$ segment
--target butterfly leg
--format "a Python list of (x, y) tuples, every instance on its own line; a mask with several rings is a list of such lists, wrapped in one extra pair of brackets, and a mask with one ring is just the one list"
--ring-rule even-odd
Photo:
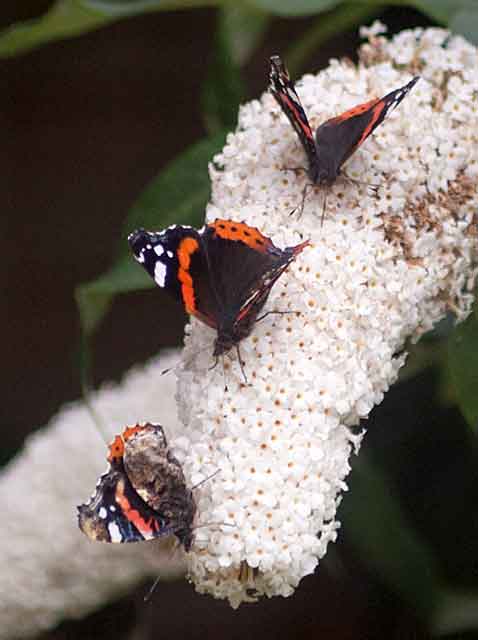
[(148, 602), (151, 598), (156, 588), (160, 581), (162, 576), (160, 575), (159, 574), (148, 591), (144, 596), (143, 599), (144, 602)]
[(345, 179), (354, 184), (361, 186), (365, 186), (370, 189), (371, 189), (375, 196), (377, 196), (379, 187), (379, 185), (376, 185), (362, 181), (352, 177), (345, 172), (343, 171), (342, 170), (341, 174)]
[(322, 211), (321, 220), (321, 226), (322, 228), (325, 218), (325, 216), (327, 204), (327, 198), (329, 190), (327, 186), (324, 191), (323, 207)]
[(236, 350), (242, 374), (244, 378), (245, 384), (248, 385), (248, 381), (244, 368), (244, 363), (241, 356), (240, 351), (239, 344), (236, 344)]
[[(223, 373), (224, 381), (224, 392), (228, 392), (228, 388), (226, 380), (226, 371), (224, 361), (224, 355), (221, 355), (221, 360)], [(220, 356), (216, 356), (214, 365), (209, 369), (209, 370), (213, 369), (217, 365), (219, 357)]]
[(214, 370), (217, 365), (219, 360), (219, 356), (217, 354), (215, 357), (214, 363), (209, 367), (209, 371)]
[(280, 315), (291, 314), (295, 313), (296, 314), (300, 313), (300, 312), (293, 310), (282, 311), (276, 310), (272, 310), (265, 313), (256, 319), (256, 323), (262, 320), (268, 316), (273, 314), (276, 315)]
[[(304, 186), (302, 193), (301, 204), (299, 208), (299, 212), (298, 217), (300, 218), (302, 215), (308, 191), (313, 188), (314, 188), (314, 184), (307, 182)], [(297, 207), (291, 211), (289, 215), (292, 215), (297, 209)]]

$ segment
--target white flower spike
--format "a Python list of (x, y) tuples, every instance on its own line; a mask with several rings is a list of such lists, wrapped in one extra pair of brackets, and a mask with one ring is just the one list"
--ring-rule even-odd
[(290, 595), (303, 577), (313, 571), (337, 533), (336, 512), (350, 467), (349, 458), (362, 439), (350, 430), (379, 403), (405, 361), (404, 344), (406, 339), (416, 340), (451, 309), (461, 321), (469, 314), (473, 298), (468, 288), (477, 262), (476, 224), (478, 211), (476, 176), (478, 172), (478, 51), (462, 38), (438, 29), (404, 31), (388, 42), (380, 34), (381, 24), (368, 30), (370, 42), (362, 47), (360, 67), (336, 60), (316, 76), (308, 74), (295, 86), (314, 129), (335, 114), (422, 76), (413, 91), (348, 161), (347, 173), (360, 182), (379, 185), (376, 197), (366, 187), (338, 178), (328, 193), (326, 220), (320, 225), (324, 196), (318, 188), (306, 198), (302, 217), (290, 214), (300, 203), (307, 176), (295, 176), (282, 168), (306, 164), (304, 154), (294, 130), (269, 93), (241, 108), (238, 128), (211, 166), (212, 199), (207, 211), (208, 220), (223, 216), (255, 226), (281, 247), (307, 239), (312, 241), (273, 288), (266, 310), (297, 311), (301, 314), (271, 315), (256, 324), (251, 335), (240, 343), (249, 385), (245, 385), (235, 355), (225, 359), (227, 391), (221, 366), (210, 370), (211, 331), (193, 319), (186, 338), (185, 363), (178, 382), (179, 409), (185, 435), (175, 443), (192, 485), (219, 469), (219, 473), (199, 489), (198, 503), (199, 523), (224, 523), (202, 530), (189, 557), (189, 574), (198, 591), (229, 599), (233, 607), (261, 595)]

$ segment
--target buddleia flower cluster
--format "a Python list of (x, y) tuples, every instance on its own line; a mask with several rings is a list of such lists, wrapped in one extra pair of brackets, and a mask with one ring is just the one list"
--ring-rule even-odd
[(350, 180), (339, 178), (330, 189), (309, 188), (301, 212), (299, 208), (308, 175), (286, 170), (306, 163), (299, 139), (269, 92), (240, 108), (238, 126), (210, 167), (212, 194), (206, 217), (240, 220), (259, 229), (279, 246), (290, 246), (308, 238), (310, 244), (273, 287), (266, 309), (281, 312), (264, 317), (240, 346), (246, 380), (233, 350), (214, 368), (210, 368), (214, 332), (193, 318), (188, 327), (183, 365), (178, 382), (178, 406), (185, 433), (174, 442), (192, 486), (216, 472), (197, 492), (198, 514), (196, 541), (188, 560), (190, 576), (198, 591), (229, 600), (234, 607), (259, 596), (290, 595), (303, 577), (313, 572), (338, 532), (337, 508), (345, 490), (351, 455), (358, 451), (364, 431), (364, 422), (373, 407), (381, 402), (406, 360), (405, 342), (417, 340), (450, 311), (461, 321), (470, 313), (477, 258), (478, 88), (478, 52), (470, 43), (441, 29), (415, 29), (402, 32), (388, 42), (375, 24), (361, 49), (358, 66), (347, 60), (332, 60), (326, 70), (305, 76), (295, 85), (313, 128), (338, 113), (405, 84), (418, 74), (421, 78), (410, 94), (352, 157), (346, 167)]

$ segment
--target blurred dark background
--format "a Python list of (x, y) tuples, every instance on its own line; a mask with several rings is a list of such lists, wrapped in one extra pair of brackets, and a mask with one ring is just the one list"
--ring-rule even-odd
[[(81, 396), (78, 365), (79, 319), (73, 295), (76, 286), (101, 274), (109, 266), (120, 242), (125, 215), (144, 187), (174, 156), (205, 134), (200, 109), (200, 89), (206, 75), (215, 26), (216, 10), (204, 9), (186, 12), (158, 13), (123, 20), (79, 38), (49, 44), (24, 55), (0, 61), (2, 143), (0, 150), (7, 205), (1, 242), (5, 277), (4, 376), (2, 404), (2, 461), (6, 461), (19, 449), (26, 434), (44, 425), (61, 404)], [(85, 638), (145, 639), (154, 638), (241, 638), (247, 633), (257, 638), (325, 637), (337, 639), (430, 638), (412, 604), (388, 587), (344, 528), (315, 576), (308, 577), (288, 602), (276, 599), (233, 612), (226, 604), (196, 595), (187, 583), (160, 584), (149, 604), (142, 601), (145, 584), (129, 597), (81, 621), (67, 622), (43, 638), (50, 640)], [(478, 584), (476, 448), (457, 409), (439, 402), (439, 376), (431, 366), (417, 376), (394, 387), (370, 418), (361, 456), (377, 461), (408, 519), (438, 557), (444, 576), (466, 588)], [(119, 297), (94, 340), (94, 383), (119, 378), (132, 365), (156, 353), (163, 346), (180, 344), (183, 328), (177, 324), (177, 307), (156, 290)], [(258, 51), (244, 69), (248, 96), (256, 98), (266, 87), (267, 58), (301, 37), (309, 20), (274, 18)], [(314, 70), (326, 65), (330, 57), (353, 56), (359, 41), (355, 29), (329, 41), (307, 59), (307, 69)], [(25, 0), (0, 5), (0, 26), (41, 14), (51, 3)], [(394, 32), (406, 27), (431, 24), (428, 18), (414, 10), (395, 7), (379, 16)], [(350, 494), (344, 497), (344, 508), (353, 492), (357, 469), (349, 477)], [(452, 637), (476, 637), (471, 633)]]

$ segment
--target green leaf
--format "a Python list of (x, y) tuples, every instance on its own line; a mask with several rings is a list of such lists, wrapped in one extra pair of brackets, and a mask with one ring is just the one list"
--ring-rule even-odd
[(446, 24), (450, 23), (456, 14), (464, 10), (471, 9), (476, 4), (476, 0), (414, 0), (410, 3), (437, 21)]
[(443, 585), (440, 571), (432, 552), (407, 520), (396, 497), (379, 469), (362, 453), (356, 464), (351, 479), (351, 491), (341, 505), (340, 514), (344, 529), (349, 532), (352, 544), (357, 548), (364, 562), (375, 570), (386, 585), (404, 598), (426, 620), (430, 619)]
[(268, 26), (271, 20), (271, 16), (261, 10), (244, 3), (226, 3), (221, 12), (221, 27), (229, 43), (230, 54), (235, 64), (240, 66), (248, 61), (261, 41)]
[(106, 14), (130, 16), (152, 11), (183, 10), (188, 9), (199, 8), (207, 6), (221, 5), (221, 0), (81, 0), (85, 6), (99, 10)]
[(57, 0), (47, 12), (39, 18), (15, 24), (0, 32), (0, 57), (10, 57), (51, 41), (77, 36), (99, 28), (122, 17), (135, 15), (146, 12), (162, 10), (183, 9), (217, 4), (222, 0), (66, 0)]
[(197, 225), (202, 221), (210, 190), (207, 166), (213, 155), (221, 149), (225, 141), (225, 131), (192, 146), (173, 161), (144, 191), (128, 216), (124, 231), (125, 238), (119, 253), (119, 257), (115, 264), (104, 274), (98, 278), (77, 288), (76, 295), (82, 329), (87, 336), (91, 336), (109, 309), (116, 294), (153, 287), (154, 283), (130, 255), (125, 236), (135, 228), (143, 226), (158, 230), (172, 223)]
[(83, 3), (86, 7), (97, 10), (105, 14), (118, 15), (131, 15), (134, 13), (139, 13), (151, 10), (158, 9), (161, 2), (161, 0), (83, 0)]
[(226, 10), (220, 10), (218, 17), (211, 62), (209, 66), (208, 73), (202, 89), (201, 100), (204, 119), (207, 130), (212, 134), (224, 128), (230, 129), (235, 128), (237, 122), (238, 106), (244, 98), (245, 91), (239, 66), (235, 59), (232, 49), (232, 42), (229, 36), (229, 32), (226, 28)]
[(72, 37), (99, 27), (109, 21), (106, 15), (86, 7), (82, 2), (75, 0), (58, 0), (47, 13), (39, 18), (15, 24), (0, 33), (0, 57), (8, 57), (28, 50), (40, 44), (61, 38)]
[(451, 590), (447, 589), (442, 594), (440, 599), (431, 625), (434, 636), (443, 636), (467, 632), (474, 630), (478, 630), (478, 592)]
[(448, 361), (454, 393), (459, 406), (466, 420), (474, 430), (478, 430), (478, 317), (475, 311), (464, 323), (457, 327), (449, 342)]
[(478, 5), (477, 0), (415, 0), (412, 4), (435, 20), (444, 24), (453, 32), (459, 33), (475, 44), (478, 44)]
[(455, 13), (449, 24), (449, 28), (453, 31), (462, 35), (475, 44), (478, 45), (478, 5), (476, 4), (473, 6), (465, 7)]
[(329, 10), (340, 4), (340, 0), (250, 0), (250, 3), (254, 6), (270, 13), (286, 17), (289, 16), (296, 16), (311, 15)]
[(76, 289), (75, 296), (80, 315), (82, 328), (87, 336), (91, 335), (110, 307), (115, 295), (132, 291), (150, 288), (151, 280), (145, 272), (136, 266), (133, 260), (125, 257), (117, 263), (111, 269), (94, 281), (81, 285)]

